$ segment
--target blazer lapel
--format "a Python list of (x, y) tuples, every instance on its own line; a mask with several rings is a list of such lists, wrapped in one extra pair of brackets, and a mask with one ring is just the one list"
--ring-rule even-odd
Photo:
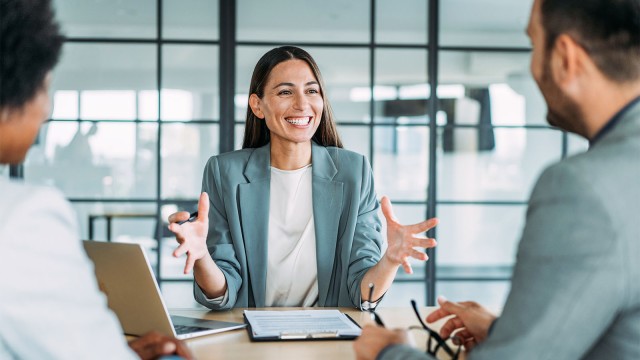
[(318, 272), (319, 306), (325, 306), (334, 265), (340, 215), (342, 211), (343, 191), (343, 182), (332, 181), (338, 170), (326, 148), (312, 142), (312, 159), (313, 167), (312, 194), (314, 221), (316, 240), (316, 252)]
[(240, 184), (238, 191), (242, 229), (246, 255), (249, 278), (256, 307), (265, 307), (267, 261), (268, 251), (268, 228), (270, 189), (270, 145), (268, 144), (253, 151), (244, 170), (244, 175), (249, 183)]

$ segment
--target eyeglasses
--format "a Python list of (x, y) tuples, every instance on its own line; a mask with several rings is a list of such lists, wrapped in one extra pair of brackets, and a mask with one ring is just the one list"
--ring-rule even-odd
[[(376, 322), (379, 326), (385, 327), (385, 326), (382, 320), (379, 315), (375, 312), (375, 306), (370, 306), (366, 309), (370, 314), (372, 320)], [(369, 298), (368, 303), (372, 303), (374, 289), (374, 285), (373, 283), (369, 283)]]
[[(447, 353), (451, 358), (453, 360), (457, 360), (459, 356), (462, 346), (458, 346), (455, 352), (438, 333), (427, 326), (422, 319), (422, 317), (419, 312), (416, 301), (415, 300), (411, 300), (412, 307), (421, 325), (423, 330), (427, 331), (429, 335), (426, 348), (426, 353), (435, 356), (437, 352), (441, 349)], [(418, 327), (412, 327), (409, 329), (421, 329)], [(435, 343), (435, 347), (433, 346)]]

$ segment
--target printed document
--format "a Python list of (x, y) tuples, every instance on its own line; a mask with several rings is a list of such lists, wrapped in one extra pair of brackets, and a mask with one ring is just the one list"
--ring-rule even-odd
[(252, 337), (257, 339), (262, 338), (296, 339), (331, 338), (349, 337), (353, 338), (360, 335), (361, 330), (349, 317), (337, 310), (301, 310), (279, 311), (245, 310), (244, 314), (251, 328)]

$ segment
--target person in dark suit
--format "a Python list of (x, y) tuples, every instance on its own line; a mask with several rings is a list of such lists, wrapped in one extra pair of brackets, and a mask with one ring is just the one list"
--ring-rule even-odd
[[(568, 158), (546, 169), (536, 184), (530, 199), (525, 228), (519, 246), (511, 290), (499, 319), (475, 302), (455, 302), (439, 299), (440, 308), (427, 317), (428, 323), (447, 318), (439, 334), (445, 339), (453, 336), (469, 350), (468, 359), (640, 359), (640, 0), (535, 0), (527, 30), (533, 46), (531, 71), (548, 105), (547, 119), (550, 124), (582, 136), (590, 141), (590, 149), (585, 153)], [(406, 345), (406, 333), (367, 326), (354, 346), (358, 359), (421, 359), (427, 356)]]

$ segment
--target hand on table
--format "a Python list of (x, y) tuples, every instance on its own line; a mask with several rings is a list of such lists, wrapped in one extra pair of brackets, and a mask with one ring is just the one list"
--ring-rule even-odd
[(428, 248), (435, 247), (437, 244), (435, 240), (427, 237), (416, 235), (423, 233), (436, 226), (439, 221), (435, 218), (429, 219), (414, 225), (403, 225), (399, 223), (393, 212), (390, 200), (384, 195), (381, 200), (382, 211), (386, 220), (387, 226), (387, 235), (388, 247), (384, 256), (394, 264), (402, 265), (405, 272), (411, 274), (413, 271), (409, 261), (409, 257), (424, 261), (428, 259), (427, 254), (422, 251), (418, 251), (413, 247)]
[(452, 334), (459, 338), (459, 345), (464, 345), (465, 349), (469, 351), (478, 344), (485, 340), (488, 335), (489, 327), (498, 318), (476, 302), (469, 301), (463, 302), (451, 302), (442, 297), (438, 297), (438, 302), (441, 307), (427, 316), (426, 320), (429, 324), (454, 314), (442, 327), (440, 331), (440, 336), (444, 339), (449, 338)]
[(353, 347), (356, 353), (356, 358), (359, 360), (372, 360), (376, 359), (378, 355), (385, 347), (395, 344), (403, 344), (412, 345), (412, 342), (407, 332), (403, 330), (391, 330), (381, 327), (369, 325), (362, 328), (362, 332), (359, 338), (353, 343)]
[(129, 347), (136, 352), (139, 357), (144, 360), (151, 359), (156, 359), (162, 356), (171, 355), (177, 355), (187, 360), (193, 359), (193, 356), (184, 343), (175, 338), (167, 336), (158, 332), (153, 331), (129, 342)]
[(181, 225), (176, 223), (187, 220), (191, 215), (185, 211), (175, 213), (169, 216), (169, 230), (175, 234), (177, 242), (180, 244), (173, 253), (173, 257), (179, 257), (186, 253), (187, 257), (184, 272), (186, 275), (192, 270), (196, 261), (210, 255), (209, 254), (206, 242), (209, 224), (208, 216), (209, 208), (209, 200), (207, 192), (203, 192), (200, 196), (198, 204), (198, 218), (192, 222), (186, 222)]

